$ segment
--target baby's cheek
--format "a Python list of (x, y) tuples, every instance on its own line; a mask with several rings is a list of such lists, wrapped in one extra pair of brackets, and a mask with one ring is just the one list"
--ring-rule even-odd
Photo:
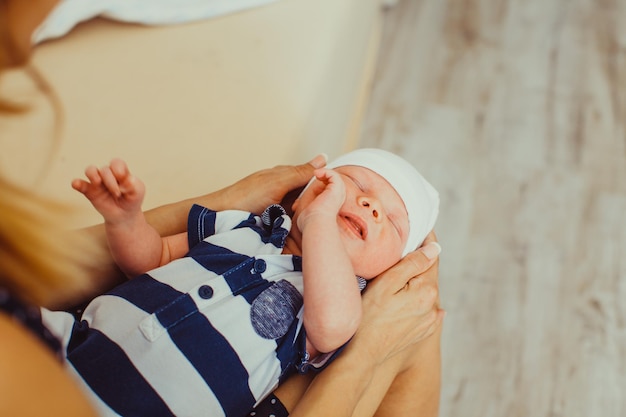
[(375, 254), (376, 255), (370, 256), (360, 256), (352, 262), (354, 271), (356, 275), (362, 277), (366, 279), (370, 279), (374, 278), (384, 271), (390, 267), (394, 263), (385, 262)]
[(401, 253), (396, 250), (390, 250), (382, 244), (380, 244), (375, 251), (361, 251), (355, 260), (353, 256), (353, 268), (358, 276), (368, 279), (374, 278), (394, 265), (401, 260)]

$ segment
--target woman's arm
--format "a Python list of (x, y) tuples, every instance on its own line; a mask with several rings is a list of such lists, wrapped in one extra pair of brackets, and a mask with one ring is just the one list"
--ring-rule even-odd
[(298, 165), (283, 165), (255, 172), (250, 175), (223, 189), (201, 196), (166, 205), (150, 210), (145, 213), (149, 223), (158, 230), (161, 235), (171, 235), (186, 231), (187, 217), (192, 204), (198, 204), (216, 211), (228, 209), (236, 209), (248, 211), (259, 214), (271, 204), (279, 203), (289, 197), (290, 192), (306, 185), (313, 176), (313, 171), (326, 165), (326, 156), (318, 155), (307, 163)]
[[(315, 378), (300, 400), (294, 390), (302, 389), (301, 379), (296, 379), (290, 388), (289, 381), (275, 393), (291, 411), (291, 417), (302, 417), (322, 415), (337, 417), (374, 415), (378, 408), (380, 415), (406, 415), (437, 416), (440, 386), (439, 330), (444, 314), (439, 308), (437, 279), (438, 245), (430, 243), (406, 257), (399, 263), (371, 282), (363, 297), (363, 315), (361, 325), (351, 342), (340, 356), (326, 369)], [(410, 383), (410, 396), (399, 382)], [(419, 375), (418, 379), (412, 382), (405, 377)], [(435, 238), (432, 233), (426, 242), (433, 242)]]
[[(145, 217), (148, 223), (157, 230), (161, 236), (173, 235), (186, 231), (187, 216), (192, 205), (199, 204), (214, 210), (239, 209), (259, 213), (269, 205), (290, 197), (290, 192), (304, 186), (312, 178), (314, 169), (325, 166), (326, 160), (323, 155), (319, 155), (307, 163), (293, 166), (278, 166), (256, 172), (228, 187), (205, 195), (162, 206), (145, 212)], [(108, 250), (104, 226), (101, 224), (77, 231), (86, 235), (89, 239), (101, 248), (102, 255), (89, 272), (90, 283), (83, 296), (83, 302), (105, 292), (116, 285), (125, 281), (125, 277), (119, 270), (113, 261)]]

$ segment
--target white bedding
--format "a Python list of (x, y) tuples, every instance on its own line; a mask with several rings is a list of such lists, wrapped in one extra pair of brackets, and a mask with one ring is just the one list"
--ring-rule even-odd
[(276, 1), (277, 0), (62, 0), (59, 4), (34, 33), (32, 43), (36, 44), (48, 39), (58, 38), (66, 34), (79, 23), (97, 17), (103, 17), (124, 22), (151, 25), (159, 25), (174, 24), (210, 18), (258, 6)]

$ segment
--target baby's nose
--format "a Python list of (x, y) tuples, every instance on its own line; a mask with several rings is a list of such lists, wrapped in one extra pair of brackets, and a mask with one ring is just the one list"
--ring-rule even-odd
[(382, 208), (380, 202), (376, 198), (368, 197), (359, 197), (358, 204), (363, 207), (368, 209), (375, 221), (382, 221)]

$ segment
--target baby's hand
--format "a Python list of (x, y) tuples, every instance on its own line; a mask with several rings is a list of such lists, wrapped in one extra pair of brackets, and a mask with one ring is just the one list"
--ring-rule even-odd
[(99, 169), (94, 166), (90, 166), (84, 171), (88, 180), (78, 179), (72, 180), (72, 187), (84, 195), (104, 218), (106, 222), (117, 223), (132, 219), (136, 214), (141, 213), (141, 206), (145, 193), (145, 187), (142, 181), (132, 175), (125, 162), (120, 159), (113, 159), (110, 164)]
[(322, 168), (314, 171), (315, 176), (323, 185), (320, 192), (312, 202), (303, 211), (298, 219), (298, 227), (302, 230), (307, 222), (314, 218), (324, 218), (331, 219), (335, 223), (337, 214), (344, 203), (346, 196), (345, 184), (339, 173), (330, 169)]

